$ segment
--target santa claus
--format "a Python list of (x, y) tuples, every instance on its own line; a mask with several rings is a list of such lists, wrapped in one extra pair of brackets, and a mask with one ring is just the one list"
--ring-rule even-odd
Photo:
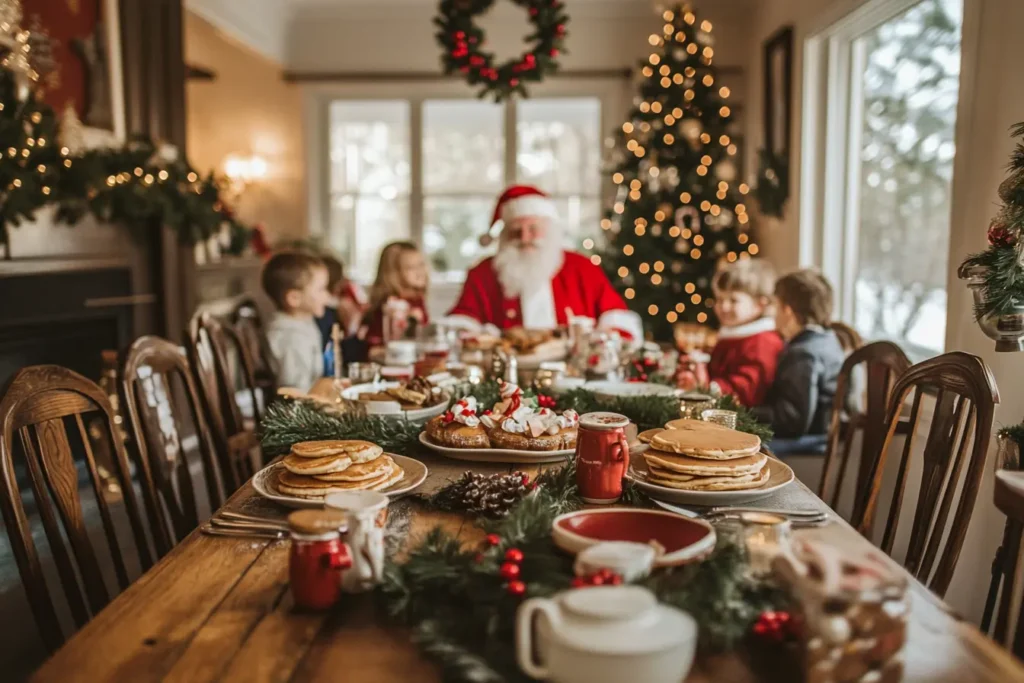
[(572, 318), (585, 317), (593, 319), (598, 328), (616, 331), (625, 338), (639, 342), (644, 336), (640, 316), (629, 310), (602, 270), (585, 256), (563, 249), (563, 229), (554, 204), (543, 192), (531, 186), (514, 186), (507, 189), (498, 200), (491, 227), (481, 243), (489, 242), (496, 224), (502, 223), (497, 254), (484, 260), (469, 271), (460, 297), (446, 319), (447, 323), (478, 330), (488, 327), (500, 329), (519, 327), (545, 329), (568, 325)]

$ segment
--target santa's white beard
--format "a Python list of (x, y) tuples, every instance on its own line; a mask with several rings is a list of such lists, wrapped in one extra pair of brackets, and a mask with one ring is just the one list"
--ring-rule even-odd
[(500, 283), (506, 296), (510, 298), (518, 297), (530, 291), (542, 287), (550, 289), (550, 282), (560, 269), (563, 263), (563, 252), (561, 242), (561, 232), (552, 226), (547, 231), (545, 236), (528, 249), (521, 249), (518, 242), (502, 242), (493, 262)]

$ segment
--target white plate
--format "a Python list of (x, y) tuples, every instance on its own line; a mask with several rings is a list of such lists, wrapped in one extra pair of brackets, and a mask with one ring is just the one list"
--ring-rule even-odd
[(768, 463), (770, 470), (770, 480), (758, 488), (753, 489), (729, 491), (689, 491), (670, 488), (651, 483), (646, 480), (646, 462), (641, 458), (632, 461), (626, 477), (631, 480), (647, 494), (653, 498), (667, 502), (703, 506), (721, 506), (752, 502), (766, 497), (790, 484), (795, 479), (792, 469), (781, 461), (769, 456)]
[[(274, 463), (257, 472), (253, 477), (252, 484), (257, 493), (263, 497), (288, 507), (297, 508), (323, 508), (323, 498), (305, 498), (292, 496), (278, 492), (274, 487), (273, 483), (274, 471), (284, 466), (279, 463)], [(422, 484), (426, 478), (428, 470), (425, 464), (418, 460), (405, 456), (387, 453), (405, 472), (405, 477), (388, 488), (380, 491), (391, 498), (395, 498), (410, 492)]]
[(449, 402), (445, 399), (436, 405), (424, 408), (403, 411), (398, 401), (371, 401), (359, 400), (359, 394), (364, 393), (370, 393), (400, 386), (400, 382), (380, 382), (375, 384), (371, 383), (354, 385), (342, 391), (342, 397), (348, 400), (357, 401), (366, 406), (367, 414), (385, 417), (403, 418), (413, 422), (427, 421), (431, 418), (444, 413)]
[(575, 449), (570, 449), (554, 451), (532, 451), (505, 449), (483, 448), (478, 449), (460, 448), (451, 448), (438, 445), (428, 439), (425, 432), (421, 432), (419, 436), (420, 443), (432, 450), (452, 459), (477, 462), (520, 463), (541, 463), (560, 462), (575, 453)]
[(599, 396), (614, 397), (657, 396), (675, 396), (677, 390), (670, 386), (660, 384), (641, 382), (597, 381), (592, 381), (584, 383), (583, 388), (593, 392)]

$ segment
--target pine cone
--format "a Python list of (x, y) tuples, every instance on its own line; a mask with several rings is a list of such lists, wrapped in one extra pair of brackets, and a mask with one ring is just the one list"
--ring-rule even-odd
[(523, 483), (524, 475), (519, 472), (508, 474), (485, 475), (466, 471), (460, 479), (450, 484), (436, 494), (431, 501), (440, 509), (453, 510), (462, 510), (491, 517), (502, 517), (508, 513), (530, 489)]

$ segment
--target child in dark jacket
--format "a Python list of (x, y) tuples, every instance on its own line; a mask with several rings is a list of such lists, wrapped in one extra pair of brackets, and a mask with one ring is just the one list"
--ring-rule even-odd
[[(707, 368), (711, 388), (721, 393), (734, 395), (741, 404), (751, 407), (762, 403), (775, 376), (777, 360), (784, 344), (769, 313), (775, 278), (774, 272), (769, 264), (763, 260), (745, 259), (720, 266), (712, 281), (715, 313), (721, 325)], [(681, 389), (690, 390), (700, 382), (681, 365), (682, 370), (677, 382)]]
[(836, 335), (829, 329), (833, 303), (832, 286), (818, 273), (811, 270), (801, 270), (782, 277), (775, 285), (775, 325), (787, 344), (779, 358), (775, 377), (763, 404), (753, 409), (754, 417), (770, 425), (776, 435), (772, 445), (778, 454), (787, 442), (798, 440), (798, 450), (812, 452), (824, 448), (838, 376), (844, 360), (844, 352)]

